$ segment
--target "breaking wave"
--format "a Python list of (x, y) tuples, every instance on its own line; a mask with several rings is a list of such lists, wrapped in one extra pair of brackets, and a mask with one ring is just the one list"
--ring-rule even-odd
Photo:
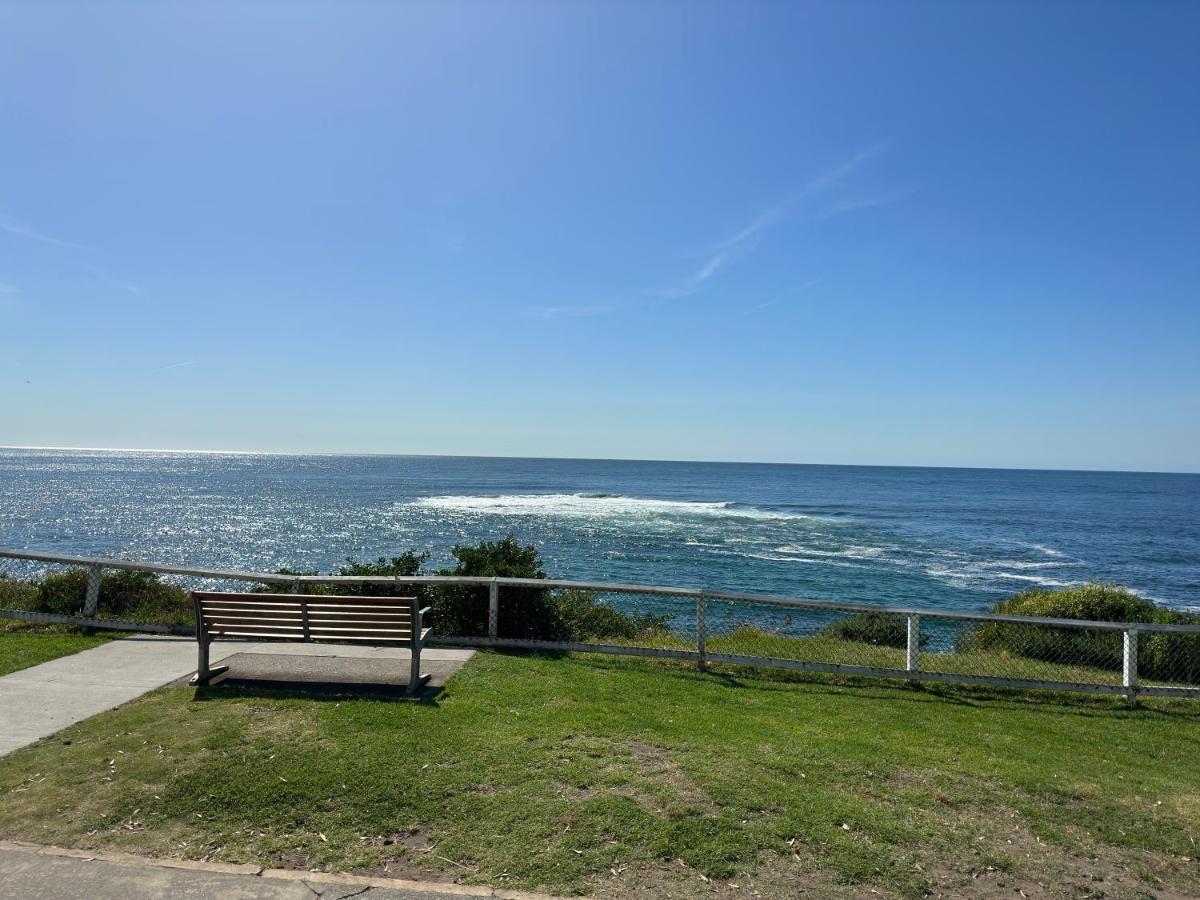
[(542, 516), (609, 519), (616, 518), (713, 517), (779, 520), (810, 518), (799, 514), (787, 514), (725, 501), (692, 501), (653, 499), (602, 493), (517, 494), (493, 496), (453, 495), (420, 498), (405, 505), (451, 513), (506, 516)]

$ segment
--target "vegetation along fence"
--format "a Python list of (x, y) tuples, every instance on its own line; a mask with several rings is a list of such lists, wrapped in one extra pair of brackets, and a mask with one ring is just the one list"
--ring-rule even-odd
[(193, 613), (187, 590), (275, 591), (311, 594), (418, 595), (432, 607), (435, 644), (575, 651), (670, 658), (707, 664), (730, 664), (929, 682), (1072, 691), (1126, 696), (1200, 696), (1200, 624), (1095, 621), (828, 602), (680, 588), (539, 579), (433, 575), (316, 575), (218, 570), (0, 549), (0, 618), (113, 630), (191, 634)]

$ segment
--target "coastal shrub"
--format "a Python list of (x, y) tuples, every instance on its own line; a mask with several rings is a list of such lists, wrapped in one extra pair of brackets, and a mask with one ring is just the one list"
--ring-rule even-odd
[[(350, 557), (338, 571), (338, 575), (363, 577), (376, 576), (392, 577), (401, 576), (409, 577), (419, 575), (423, 566), (429, 557), (429, 553), (419, 553), (413, 550), (408, 550), (397, 557), (381, 557), (373, 562), (360, 562)], [(340, 584), (329, 587), (333, 594), (353, 596), (393, 596), (397, 594), (396, 584)], [(404, 596), (417, 595), (419, 599), (423, 594), (423, 586), (405, 585), (400, 589)]]
[(28, 610), (36, 608), (38, 593), (38, 585), (32, 582), (7, 578), (0, 578), (0, 608), (11, 609)]
[(56, 615), (80, 615), (86, 599), (87, 573), (85, 569), (72, 569), (47, 576), (38, 586), (38, 594), (36, 611)]
[[(376, 577), (415, 576), (421, 574), (421, 567), (427, 560), (429, 554), (408, 550), (396, 557), (380, 557), (374, 561), (361, 562), (351, 557), (334, 574), (341, 576)], [(328, 595), (351, 596), (395, 596), (398, 592), (395, 584), (346, 583), (342, 584), (300, 584), (299, 594), (317, 596)], [(261, 584), (251, 590), (255, 593), (269, 593), (292, 592), (292, 586), (279, 584)], [(276, 570), (275, 574), (297, 577), (320, 575), (319, 570), (298, 570), (285, 567)], [(424, 589), (420, 586), (405, 585), (402, 589), (404, 596), (411, 596), (415, 592), (419, 597)]]
[[(1120, 632), (984, 621), (958, 640), (957, 651), (989, 650), (1055, 663), (1082, 665), (1117, 671), (1123, 668), (1123, 639)], [(1121, 622), (1139, 622), (1165, 624), (1200, 624), (1200, 617), (1164, 608), (1120, 586), (1098, 583), (1089, 583), (1057, 590), (1035, 589), (1021, 592), (993, 606), (991, 611), (1000, 614)], [(1200, 683), (1200, 634), (1141, 632), (1138, 644), (1138, 669), (1142, 678)]]
[[(250, 593), (298, 593), (304, 595), (321, 595), (330, 593), (328, 586), (324, 585), (302, 584), (295, 591), (292, 585), (276, 583), (260, 583), (250, 589)], [(314, 576), (320, 573), (315, 569), (307, 570), (297, 570), (286, 567), (275, 570), (275, 574), (295, 577), (306, 576)]]
[(581, 589), (566, 589), (554, 592), (553, 603), (562, 621), (563, 629), (569, 636), (569, 640), (585, 640), (591, 638), (614, 637), (632, 639), (648, 633), (665, 630), (670, 617), (641, 612), (637, 610), (627, 613), (616, 609), (596, 596), (594, 592)]
[(991, 611), (998, 614), (1080, 619), (1091, 621), (1126, 622), (1151, 622), (1157, 614), (1171, 612), (1121, 586), (1095, 582), (1054, 590), (1035, 588), (1020, 592), (993, 606)]
[(103, 576), (99, 595), (98, 614), (105, 617), (125, 618), (137, 621), (172, 623), (192, 623), (193, 609), (188, 591), (178, 586), (166, 583), (152, 573), (132, 571), (117, 571)]
[[(477, 545), (457, 545), (451, 550), (456, 562), (454, 568), (439, 570), (439, 575), (546, 579), (536, 546), (522, 546), (511, 534), (498, 541), (484, 541)], [(514, 639), (567, 640), (567, 634), (549, 589), (532, 586), (527, 588), (504, 588), (498, 631), (498, 637)], [(431, 623), (439, 634), (473, 636), (487, 635), (488, 591), (480, 585), (442, 585), (433, 592)]]
[[(608, 637), (634, 638), (648, 631), (665, 629), (669, 617), (616, 610), (589, 591), (572, 589), (557, 591), (531, 584), (527, 587), (506, 587), (502, 589), (498, 633), (500, 638), (554, 641), (578, 641)], [(443, 575), (520, 578), (539, 580), (546, 578), (536, 546), (520, 544), (511, 533), (502, 540), (452, 548), (456, 566), (438, 572)], [(487, 633), (488, 602), (486, 588), (476, 585), (440, 585), (433, 593), (431, 618), (437, 634), (479, 636)]]
[[(97, 612), (98, 617), (170, 624), (188, 624), (192, 617), (192, 609), (187, 590), (164, 582), (152, 573), (119, 570), (102, 575)], [(80, 615), (86, 601), (87, 573), (85, 569), (73, 569), (49, 576), (38, 585), (36, 611), (61, 615)]]
[[(906, 617), (882, 612), (861, 612), (838, 620), (820, 629), (820, 634), (842, 640), (903, 649), (907, 648), (908, 641)], [(928, 636), (921, 634), (919, 646), (923, 647), (927, 644)]]

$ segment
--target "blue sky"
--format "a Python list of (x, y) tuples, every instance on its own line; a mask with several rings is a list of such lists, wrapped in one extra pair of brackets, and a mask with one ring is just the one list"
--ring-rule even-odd
[(25, 445), (478, 454), (1200, 471), (1200, 6), (1193, 3), (436, 3), (42, 4), (0, 6), (0, 444)]

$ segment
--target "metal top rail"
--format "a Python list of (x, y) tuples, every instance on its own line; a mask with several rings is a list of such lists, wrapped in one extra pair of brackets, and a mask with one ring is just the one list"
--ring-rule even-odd
[(248, 581), (283, 585), (356, 583), (371, 584), (494, 584), (517, 587), (561, 588), (610, 592), (656, 594), (787, 607), (850, 612), (871, 612), (956, 620), (1005, 622), (1115, 631), (1128, 630), (1200, 634), (1200, 625), (1135, 622), (1110, 622), (1048, 617), (1037, 617), (922, 608), (888, 606), (859, 602), (826, 601), (800, 598), (783, 598), (757, 594), (728, 592), (696, 588), (562, 580), (472, 576), (363, 576), (295, 575), (205, 568), (66, 555), (0, 547), (0, 557), (93, 568), (105, 568), (221, 580)]

